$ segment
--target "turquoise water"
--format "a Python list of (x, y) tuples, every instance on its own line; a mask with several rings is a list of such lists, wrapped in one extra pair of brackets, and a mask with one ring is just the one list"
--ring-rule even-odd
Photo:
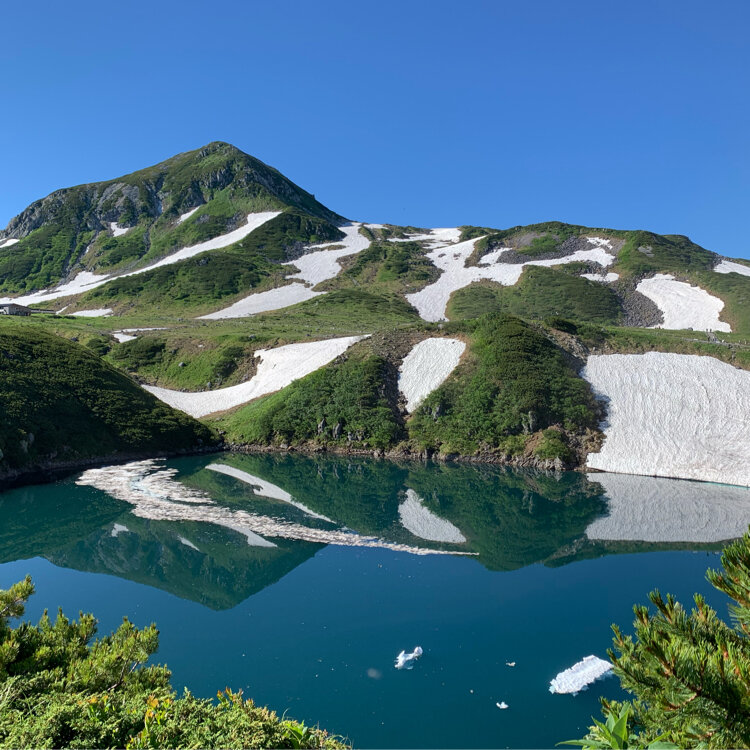
[[(127, 615), (139, 626), (156, 621), (162, 634), (157, 659), (171, 665), (175, 685), (209, 697), (226, 684), (277, 710), (349, 737), (357, 747), (545, 747), (582, 734), (598, 708), (598, 695), (620, 696), (617, 679), (607, 678), (576, 696), (549, 694), (549, 680), (588, 654), (604, 656), (611, 640), (610, 623), (630, 625), (633, 607), (655, 586), (686, 601), (698, 590), (724, 615), (726, 600), (705, 582), (705, 568), (718, 566), (719, 540), (710, 537), (726, 533), (729, 501), (720, 487), (708, 486), (700, 540), (676, 541), (674, 529), (663, 529), (664, 542), (654, 541), (654, 529), (627, 525), (627, 539), (589, 539), (586, 532), (597, 519), (618, 518), (614, 503), (600, 484), (573, 472), (558, 477), (473, 466), (440, 466), (326, 458), (222, 455), (160, 462), (107, 475), (108, 491), (76, 484), (75, 477), (54, 484), (13, 490), (0, 495), (0, 588), (31, 572), (38, 588), (27, 613), (34, 620), (44, 608), (95, 612), (105, 633)], [(420, 645), (425, 653), (412, 671), (396, 671), (392, 665), (397, 652)], [(696, 492), (696, 482), (669, 485), (676, 498)], [(242, 479), (206, 467), (212, 464), (243, 472)], [(164, 465), (179, 470), (175, 478), (165, 474)], [(344, 543), (308, 541), (330, 537)], [(178, 498), (175, 487), (192, 495)]]

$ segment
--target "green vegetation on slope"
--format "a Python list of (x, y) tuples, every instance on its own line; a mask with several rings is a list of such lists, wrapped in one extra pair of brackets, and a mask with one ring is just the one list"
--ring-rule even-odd
[(615, 326), (621, 318), (621, 304), (613, 290), (607, 285), (546, 267), (530, 266), (525, 268), (518, 282), (513, 286), (504, 286), (490, 282), (475, 283), (456, 292), (451, 298), (447, 312), (451, 320), (463, 320), (476, 318), (488, 312), (502, 312), (529, 319), (541, 320), (551, 316), (559, 316), (579, 321)]
[(394, 378), (386, 372), (387, 364), (383, 358), (375, 356), (361, 358), (349, 356), (296, 381), (279, 393), (268, 396), (242, 407), (221, 423), (231, 440), (254, 444), (293, 445), (312, 441), (335, 445), (384, 449), (396, 443), (404, 431), (396, 413), (386, 394), (386, 383)]
[(660, 273), (684, 273), (693, 271), (710, 270), (715, 264), (717, 259), (715, 254), (697, 245), (684, 236), (678, 235), (660, 235), (645, 231), (628, 232), (625, 244), (619, 254), (615, 270), (638, 277)]
[(218, 693), (218, 702), (196, 698), (186, 690), (179, 699), (170, 683), (171, 674), (166, 666), (143, 666), (158, 649), (158, 633), (155, 624), (139, 630), (127, 620), (112, 634), (95, 640), (96, 621), (92, 614), (81, 614), (79, 621), (71, 621), (60, 612), (54, 623), (45, 612), (37, 625), (24, 623), (13, 629), (7, 622), (23, 615), (26, 602), (34, 590), (29, 577), (0, 594), (0, 748), (36, 747), (41, 748), (88, 747), (102, 748), (213, 747), (274, 748), (341, 748), (343, 744), (319, 729), (279, 717), (228, 689)]
[(142, 452), (164, 453), (190, 449), (212, 441), (211, 431), (190, 417), (167, 406), (83, 347), (42, 331), (3, 322), (0, 335), (0, 474), (12, 474), (50, 463), (74, 462), (90, 458)]
[(539, 331), (519, 319), (500, 314), (490, 314), (477, 320), (471, 331), (470, 355), (439, 388), (427, 397), (408, 424), (410, 437), (425, 449), (469, 455), (487, 451), (519, 452), (526, 446), (526, 435), (544, 429), (536, 449), (538, 457), (551, 458), (555, 454), (565, 461), (571, 457), (562, 435), (548, 429), (555, 426), (577, 433), (597, 427), (598, 407), (587, 383), (577, 375), (561, 350)]

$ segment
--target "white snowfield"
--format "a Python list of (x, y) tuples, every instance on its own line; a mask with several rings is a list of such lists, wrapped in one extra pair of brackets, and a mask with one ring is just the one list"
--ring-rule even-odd
[(120, 331), (113, 331), (112, 335), (119, 343), (123, 343), (137, 339), (137, 336)]
[(233, 231), (187, 248), (183, 248), (154, 263), (131, 272), (115, 275), (98, 275), (88, 271), (83, 271), (70, 281), (55, 287), (14, 298), (1, 298), (0, 303), (11, 302), (26, 305), (44, 302), (86, 292), (99, 287), (115, 279), (141, 274), (163, 266), (173, 264), (207, 251), (226, 247), (246, 237), (253, 231), (280, 214), (282, 212), (261, 212), (248, 215), (246, 224)]
[(587, 273), (581, 274), (582, 277), (593, 281), (604, 283), (610, 283), (619, 279), (619, 274), (612, 272), (604, 274), (599, 274)]
[(189, 218), (205, 204), (202, 204), (180, 215), (176, 223), (181, 224)]
[(602, 484), (608, 499), (608, 514), (593, 521), (586, 530), (586, 537), (595, 540), (661, 542), (695, 542), (699, 543), (722, 542), (740, 537), (747, 531), (750, 520), (750, 492), (747, 488), (676, 479), (658, 478), (609, 473), (589, 474), (590, 481)]
[(110, 316), (113, 312), (111, 308), (99, 308), (95, 309), (91, 309), (73, 312), (68, 314), (73, 316), (84, 317), (105, 317)]
[(187, 487), (175, 479), (178, 470), (164, 467), (158, 461), (154, 459), (87, 470), (75, 481), (78, 485), (94, 487), (133, 506), (133, 514), (146, 519), (170, 521), (193, 521), (213, 524), (231, 529), (245, 536), (249, 545), (269, 548), (277, 546), (264, 537), (295, 539), (317, 543), (356, 547), (380, 548), (420, 555), (436, 554), (449, 555), (472, 554), (456, 551), (428, 549), (387, 542), (376, 537), (363, 536), (345, 529), (328, 530), (310, 527), (219, 505), (205, 492)]
[(538, 260), (520, 264), (501, 263), (500, 258), (511, 248), (500, 248), (485, 255), (480, 261), (478, 266), (466, 266), (466, 261), (474, 250), (475, 243), (481, 238), (476, 238), (448, 246), (440, 244), (428, 252), (427, 257), (443, 272), (436, 282), (415, 293), (406, 295), (406, 299), (415, 307), (424, 320), (435, 322), (446, 319), (445, 312), (450, 296), (456, 291), (476, 281), (485, 280), (494, 281), (507, 286), (514, 285), (520, 277), (524, 267), (533, 265), (550, 267), (576, 261), (594, 261), (607, 268), (615, 259), (611, 251), (611, 241), (596, 237), (587, 238), (593, 248), (586, 250), (579, 250), (562, 258)]
[(466, 538), (454, 524), (436, 515), (424, 505), (422, 498), (413, 489), (406, 489), (406, 499), (398, 506), (399, 518), (402, 526), (415, 536), (428, 541), (460, 544), (466, 542)]
[(370, 246), (370, 240), (360, 233), (360, 227), (372, 225), (357, 223), (351, 223), (339, 228), (346, 234), (341, 240), (310, 246), (306, 254), (295, 260), (282, 264), (296, 267), (299, 272), (286, 276), (286, 280), (301, 282), (250, 295), (228, 307), (203, 316), (199, 319), (220, 319), (246, 317), (260, 313), (281, 309), (313, 298), (325, 292), (313, 292), (312, 288), (323, 281), (336, 277), (342, 269), (338, 261), (344, 257), (358, 253)]
[(746, 486), (750, 486), (750, 373), (708, 356), (650, 352), (645, 354), (591, 355), (582, 373), (595, 392), (607, 401), (608, 417), (603, 425), (605, 441), (600, 453), (589, 453), (587, 467), (611, 472), (690, 479)]
[(257, 350), (255, 354), (261, 359), (255, 375), (249, 380), (236, 386), (201, 392), (185, 392), (150, 386), (143, 387), (165, 403), (196, 418), (235, 407), (267, 394), (280, 390), (295, 380), (303, 377), (327, 364), (366, 336), (352, 336), (313, 342), (291, 344), (267, 350)]
[(147, 327), (143, 328), (127, 328), (112, 332), (112, 335), (121, 343), (138, 338), (133, 333), (144, 331), (161, 330), (167, 330), (167, 327)]
[(428, 338), (416, 344), (402, 362), (398, 382), (399, 391), (406, 397), (406, 409), (411, 414), (427, 396), (445, 381), (458, 364), (466, 346), (463, 341), (447, 338)]
[(123, 235), (132, 229), (132, 227), (122, 227), (116, 222), (110, 222), (110, 228), (114, 237), (117, 237)]
[(331, 519), (316, 513), (303, 504), (295, 501), (291, 495), (280, 487), (258, 477), (228, 465), (212, 463), (206, 466), (206, 469), (229, 476), (250, 485), (255, 495), (278, 500), (293, 506), (300, 510), (310, 517), (329, 522), (334, 523)]
[(388, 238), (392, 242), (429, 242), (432, 249), (458, 243), (462, 231), (458, 228), (452, 228), (436, 228), (430, 229), (423, 233), (409, 234), (402, 238)]
[(0, 242), (0, 248), (4, 248), (9, 247), (19, 242), (21, 240), (13, 238), (10, 238)]
[(685, 329), (731, 332), (730, 324), (718, 320), (725, 303), (699, 287), (677, 281), (669, 274), (657, 274), (652, 277), (641, 281), (635, 290), (653, 301), (664, 315), (664, 323), (651, 327), (680, 330)]
[(731, 273), (736, 273), (747, 276), (750, 276), (750, 266), (730, 261), (723, 260), (715, 266), (713, 270), (718, 273), (726, 274)]
[(586, 689), (591, 683), (611, 673), (612, 669), (612, 664), (593, 655), (589, 655), (566, 670), (558, 674), (550, 683), (550, 692), (560, 694), (571, 694), (575, 695), (582, 690)]

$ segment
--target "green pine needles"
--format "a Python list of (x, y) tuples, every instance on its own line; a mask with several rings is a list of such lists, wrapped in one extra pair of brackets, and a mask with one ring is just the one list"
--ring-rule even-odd
[(614, 625), (614, 649), (608, 653), (623, 687), (634, 695), (632, 702), (625, 705), (603, 701), (606, 724), (597, 721), (586, 738), (572, 743), (587, 748), (610, 747), (638, 747), (727, 748), (750, 747), (750, 537), (750, 533), (723, 550), (721, 571), (708, 570), (707, 577), (710, 582), (734, 601), (730, 608), (732, 624), (725, 623), (700, 595), (694, 596), (695, 606), (690, 613), (671, 596), (664, 597), (656, 590), (648, 596), (656, 611), (642, 605), (635, 607), (634, 636), (625, 635)]

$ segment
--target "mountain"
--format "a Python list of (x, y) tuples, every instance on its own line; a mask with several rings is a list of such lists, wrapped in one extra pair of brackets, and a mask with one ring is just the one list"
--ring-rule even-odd
[(471, 226), (437, 229), (346, 221), (271, 168), (227, 144), (214, 143), (117, 180), (65, 189), (31, 205), (0, 234), (0, 288), (10, 301), (62, 312), (19, 319), (14, 325), (31, 336), (42, 332), (71, 340), (142, 395), (146, 392), (215, 428), (230, 446), (465, 458), (549, 469), (584, 467), (750, 485), (750, 374), (750, 263), (721, 257), (684, 236), (551, 222), (503, 229)]

